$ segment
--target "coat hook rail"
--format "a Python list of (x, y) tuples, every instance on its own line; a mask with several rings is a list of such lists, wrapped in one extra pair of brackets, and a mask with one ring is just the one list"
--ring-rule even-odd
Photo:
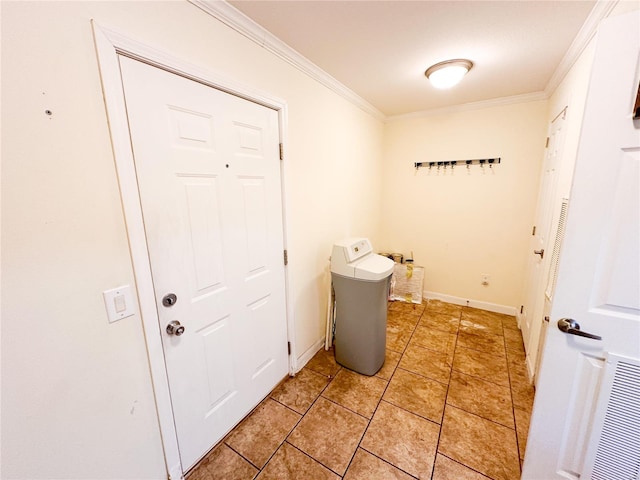
[(495, 158), (481, 159), (463, 160), (443, 161), (431, 162), (415, 162), (414, 165), (416, 169), (423, 167), (434, 168), (432, 167), (442, 168), (444, 167), (445, 169), (449, 167), (453, 168), (457, 166), (462, 166), (466, 165), (468, 167), (471, 165), (482, 165), (480, 166), (488, 165), (490, 166), (501, 163), (501, 157)]

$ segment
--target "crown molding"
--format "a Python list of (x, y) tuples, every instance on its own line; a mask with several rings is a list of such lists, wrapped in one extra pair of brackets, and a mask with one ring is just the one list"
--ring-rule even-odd
[(596, 33), (600, 21), (607, 17), (619, 2), (619, 0), (598, 0), (589, 15), (551, 77), (544, 90), (545, 94), (550, 97), (562, 81)]
[(225, 1), (215, 0), (187, 0), (194, 5), (257, 44), (298, 69), (367, 113), (379, 120), (384, 121), (386, 117), (382, 112), (302, 55)]
[(386, 117), (386, 123), (410, 119), (468, 111), (515, 104), (544, 100), (548, 98), (544, 91), (531, 93), (497, 98), (475, 102), (449, 106), (404, 114), (391, 116)]
[(543, 91), (439, 108), (399, 115), (387, 116), (367, 101), (275, 36), (224, 0), (187, 0), (192, 4), (299, 70), (375, 118), (384, 122), (391, 122), (399, 120), (452, 113), (526, 102), (548, 99), (560, 84), (596, 33), (599, 22), (608, 16), (620, 0), (598, 0), (571, 45), (558, 65)]

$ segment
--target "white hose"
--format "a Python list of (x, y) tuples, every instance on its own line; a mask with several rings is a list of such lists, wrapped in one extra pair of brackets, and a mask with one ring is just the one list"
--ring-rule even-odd
[(329, 257), (328, 280), (328, 291), (327, 310), (326, 321), (325, 344), (325, 350), (329, 350), (332, 346), (333, 334), (334, 308), (334, 304), (332, 290), (331, 270), (330, 261), (331, 260)]

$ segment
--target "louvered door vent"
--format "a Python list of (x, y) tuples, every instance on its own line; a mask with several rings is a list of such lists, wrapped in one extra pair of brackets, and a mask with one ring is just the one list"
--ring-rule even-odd
[[(595, 458), (592, 465), (591, 480), (638, 480), (640, 472), (640, 362), (619, 357), (614, 368), (613, 380), (610, 384), (610, 394), (601, 428)], [(606, 388), (609, 383), (605, 377), (602, 387)], [(596, 434), (599, 425), (594, 429)]]
[(567, 216), (568, 202), (568, 198), (563, 198), (562, 201), (560, 215), (558, 221), (556, 234), (553, 248), (547, 286), (545, 293), (548, 299), (552, 301), (557, 280), (560, 251), (564, 237)]

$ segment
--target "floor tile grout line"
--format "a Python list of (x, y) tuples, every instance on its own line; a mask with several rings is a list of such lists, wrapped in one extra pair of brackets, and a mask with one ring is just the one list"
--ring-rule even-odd
[[(412, 330), (408, 340), (402, 352), (395, 352), (400, 354), (400, 358), (388, 380), (386, 380), (387, 384), (384, 389), (380, 398), (377, 403), (375, 408), (360, 439), (345, 471), (345, 475), (349, 469), (357, 451), (361, 446), (362, 441), (366, 435), (368, 430), (375, 415), (379, 407), (395, 373), (404, 354), (419, 322), (424, 312), (424, 308), (421, 313), (418, 317), (418, 319)], [(387, 314), (388, 316), (389, 310), (388, 309)], [(385, 341), (385, 348), (386, 346), (386, 339)], [(394, 465), (395, 468), (399, 468), (398, 467)], [(389, 306), (386, 307), (389, 309)]]
[(307, 412), (302, 413), (283, 403), (279, 400), (270, 396), (268, 398), (281, 405), (291, 411), (303, 417), (305, 416)]
[[(364, 415), (346, 406), (345, 406), (334, 400), (320, 395), (318, 398), (322, 397), (323, 399), (332, 403), (347, 410), (348, 411), (361, 417), (367, 421), (368, 423), (371, 420)], [(373, 418), (373, 413), (372, 416)]]
[[(282, 447), (284, 443), (288, 443), (296, 448), (291, 442), (287, 442), (292, 433), (298, 426), (309, 412), (315, 404), (319, 398), (321, 398), (324, 392), (342, 369), (343, 367), (338, 365), (338, 369), (333, 376), (329, 375), (325, 377), (330, 379), (313, 401), (306, 410), (300, 417), (294, 426), (292, 427), (283, 440), (277, 447), (262, 468), (266, 467), (278, 450)], [(326, 467), (331, 471), (335, 473), (334, 471), (314, 458), (309, 455), (308, 456), (318, 463)], [(260, 468), (260, 473), (262, 470)], [(301, 451), (303, 450), (297, 449)]]
[[(517, 421), (515, 411), (515, 401), (513, 395), (513, 389), (511, 369), (509, 360), (507, 358), (507, 369), (509, 380), (509, 388), (511, 397), (512, 407), (512, 413), (514, 421), (514, 425), (516, 441), (516, 450), (520, 472), (522, 472), (522, 464), (520, 456), (520, 441), (521, 441), (517, 426)], [(505, 339), (505, 350), (506, 348), (506, 337)], [(504, 325), (503, 328), (504, 331)]]
[[(252, 466), (258, 470), (258, 475), (262, 470), (262, 469), (256, 465), (247, 458), (245, 456), (230, 445), (225, 442), (224, 443), (225, 447), (226, 446), (248, 463)], [(220, 447), (219, 446), (218, 444), (215, 448), (216, 448)], [(269, 459), (270, 460), (271, 456)]]
[[(446, 404), (458, 410), (460, 410), (466, 413), (490, 422), (498, 426), (511, 430), (515, 431), (515, 428), (510, 427), (495, 421), (491, 419), (481, 415), (477, 413), (471, 412), (463, 408), (452, 404), (448, 403)], [(515, 418), (514, 420), (514, 426), (515, 424)]]
[[(449, 367), (449, 381), (445, 384), (441, 381), (413, 371), (400, 367), (400, 362), (407, 351), (416, 331), (428, 314), (441, 314), (452, 315), (448, 312), (428, 311), (428, 304), (421, 304), (425, 307), (417, 317), (417, 321), (410, 330), (410, 335), (401, 352), (390, 349), (388, 350), (400, 355), (398, 360), (390, 373), (389, 378), (375, 377), (387, 382), (373, 412), (369, 418), (323, 395), (344, 367), (339, 365), (334, 375), (327, 375), (305, 366), (311, 373), (325, 377), (329, 379), (303, 414), (271, 396), (276, 387), (233, 429), (215, 446), (211, 450), (203, 459), (211, 452), (223, 444), (242, 459), (258, 470), (253, 478), (258, 477), (285, 443), (302, 453), (307, 457), (341, 478), (348, 472), (351, 465), (359, 448), (363, 450), (387, 464), (416, 479), (416, 477), (381, 457), (362, 447), (362, 442), (380, 405), (383, 401), (401, 410), (430, 422), (438, 426), (438, 437), (431, 472), (431, 478), (435, 473), (435, 463), (438, 453), (459, 464), (476, 471), (462, 463), (438, 452), (444, 420), (444, 415), (447, 405), (461, 410), (504, 427), (509, 428), (502, 424), (448, 403), (452, 375), (454, 371), (463, 375), (469, 374), (453, 369), (453, 362), (458, 344), (460, 332), (460, 323), (464, 313), (464, 306), (460, 309), (453, 347), (453, 358)], [(343, 475), (341, 475), (288, 441), (292, 433), (321, 397), (325, 400), (343, 408), (365, 419), (366, 426), (350, 459)], [(256, 465), (226, 442), (230, 434), (236, 429), (262, 405), (268, 400), (272, 400), (292, 412), (300, 416), (287, 434), (260, 469)], [(383, 399), (398, 369), (447, 386), (440, 425), (435, 421)], [(510, 352), (518, 354), (520, 350), (507, 348), (504, 332), (507, 327), (501, 322), (502, 333), (503, 340), (509, 385), (516, 438), (517, 455), (519, 460), (519, 437), (516, 424), (515, 415), (516, 407), (513, 394), (513, 376), (508, 354)], [(413, 344), (417, 347), (437, 353), (446, 353), (417, 344)], [(490, 383), (494, 383), (484, 378), (471, 375), (468, 376)], [(442, 333), (452, 334), (451, 330), (442, 330), (432, 329)], [(481, 350), (475, 350), (493, 356), (499, 356), (494, 353)], [(401, 314), (405, 312), (395, 310)], [(471, 336), (475, 334), (468, 332)], [(285, 381), (289, 380), (285, 377)]]
[[(439, 452), (440, 439), (444, 425), (444, 409), (443, 414), (442, 426), (439, 433), (438, 441), (436, 451), (436, 459)], [(447, 404), (448, 405), (466, 412), (467, 411), (455, 406), (447, 403), (448, 399), (450, 385), (451, 379), (447, 388), (447, 394), (445, 398), (445, 409)], [(510, 374), (508, 360), (506, 363), (507, 373), (509, 380), (509, 393), (512, 398), (512, 393), (510, 379)], [(478, 471), (470, 467), (465, 464), (455, 460), (457, 464), (458, 463), (474, 471), (475, 471), (488, 478), (492, 478)], [(515, 426), (515, 414), (512, 410), (514, 425), (514, 430), (513, 428), (517, 440), (517, 432)], [(509, 428), (490, 419), (484, 419), (503, 427)], [(502, 335), (503, 341), (505, 344), (505, 360), (506, 358), (506, 342), (504, 339), (504, 335)], [(472, 412), (471, 412), (467, 412), (480, 418), (485, 418)], [(453, 361), (451, 371), (451, 372), (456, 371), (456, 372), (464, 374), (464, 372), (459, 372), (453, 368)], [(518, 460), (520, 460), (519, 455), (519, 450), (516, 442), (516, 447), (518, 456)], [(434, 460), (434, 468), (432, 474), (432, 478), (435, 471), (435, 458)], [(456, 344), (460, 332), (458, 329), (458, 333), (456, 336)], [(513, 398), (512, 400), (512, 408), (513, 410)], [(468, 375), (475, 378), (481, 378), (477, 377)], [(501, 325), (504, 331), (504, 325)], [(454, 358), (455, 356), (455, 350), (454, 352)], [(487, 383), (493, 383), (492, 381)], [(462, 318), (462, 312), (461, 315)], [(519, 464), (520, 467), (520, 461)]]
[(381, 402), (383, 401), (388, 404), (393, 406), (410, 414), (416, 416), (420, 418), (436, 425), (440, 428), (441, 424), (438, 423), (434, 420), (426, 417), (422, 415), (407, 409), (407, 408), (397, 405), (394, 403), (390, 401), (383, 398), (382, 397)]
[(398, 466), (393, 464), (387, 460), (364, 447), (360, 446), (358, 446), (358, 448), (381, 460), (382, 461), (396, 469), (415, 479), (419, 479), (420, 478), (404, 470)]
[(298, 425), (302, 420), (306, 414), (302, 414), (281, 403), (270, 396), (275, 389), (257, 405), (245, 418), (242, 422), (235, 427), (232, 431), (239, 427), (241, 423), (242, 423), (252, 415), (265, 400), (270, 399), (291, 411), (301, 416), (300, 417), (295, 424), (286, 435), (284, 439), (275, 449), (265, 462), (262, 468), (260, 468), (226, 442), (227, 437), (224, 438), (221, 443), (223, 443), (241, 457), (247, 461), (253, 466), (258, 469), (258, 473), (252, 478), (256, 478), (268, 464), (285, 442), (291, 433)]
[(505, 385), (494, 382), (490, 380), (485, 377), (481, 377), (476, 375), (472, 375), (468, 373), (452, 368), (452, 372), (454, 372), (462, 374), (473, 378), (476, 379), (482, 380), (493, 385), (500, 386), (498, 387), (509, 388), (510, 390), (510, 383), (509, 385)]
[(477, 473), (490, 480), (495, 480), (494, 478), (487, 475), (467, 465), (460, 462), (460, 461), (456, 460), (445, 454), (441, 453), (439, 454), (442, 455), (442, 456), (464, 467)]
[[(326, 469), (335, 474), (340, 478), (342, 479), (344, 475), (345, 474), (341, 475), (331, 468), (312, 456), (306, 452), (302, 450), (292, 443), (285, 440), (278, 448), (278, 450), (286, 443), (300, 452), (306, 456), (310, 459), (326, 468)], [(346, 469), (345, 472), (346, 474)]]
[(399, 369), (405, 372), (411, 373), (412, 374), (417, 375), (423, 378), (437, 382), (442, 385), (447, 385), (449, 384), (442, 381), (428, 376), (428, 375), (410, 370), (404, 367), (398, 366), (397, 369)]
[[(459, 333), (460, 323), (459, 323), (455, 341), (453, 353), (453, 357), (451, 360), (451, 366), (449, 372), (449, 381), (446, 387), (447, 388), (445, 396), (441, 419), (440, 426), (438, 433), (438, 437), (435, 448), (435, 452), (433, 462), (431, 474), (430, 478), (433, 479), (433, 475), (435, 474), (435, 466), (437, 458), (439, 451), (440, 442), (444, 425), (444, 419), (451, 382), (451, 376), (453, 371), (453, 367), (455, 356), (455, 352), (457, 348), (458, 337)], [(459, 322), (461, 321), (462, 315), (462, 309), (459, 316)]]

